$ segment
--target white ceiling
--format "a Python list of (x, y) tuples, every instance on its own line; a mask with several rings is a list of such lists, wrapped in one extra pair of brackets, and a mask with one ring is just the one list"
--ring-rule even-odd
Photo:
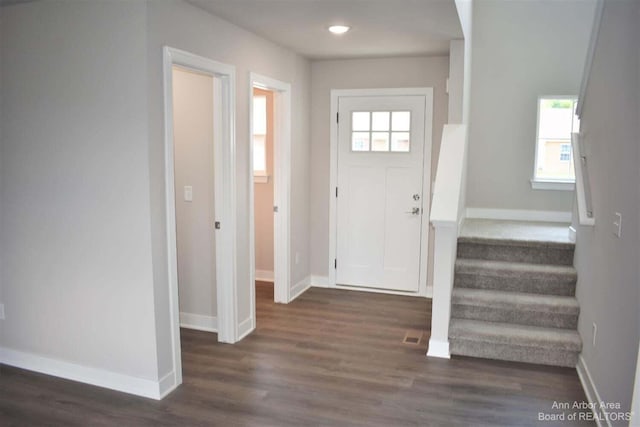
[[(447, 54), (449, 49), (449, 40), (463, 37), (453, 0), (187, 0), (195, 5), (239, 26), (312, 59), (351, 58), (394, 56), (409, 56)], [(348, 33), (338, 36), (328, 33), (327, 27), (334, 24), (344, 24), (353, 27)]]

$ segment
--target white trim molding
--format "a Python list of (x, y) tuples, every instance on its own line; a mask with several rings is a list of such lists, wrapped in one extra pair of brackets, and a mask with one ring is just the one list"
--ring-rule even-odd
[(192, 313), (180, 312), (180, 327), (183, 328), (216, 333), (218, 332), (218, 322), (216, 316), (211, 316), (195, 314)]
[(172, 371), (159, 380), (153, 380), (122, 374), (107, 370), (41, 356), (26, 352), (0, 347), (0, 363), (31, 371), (105, 388), (152, 399), (159, 400), (177, 387), (176, 376)]
[(236, 341), (238, 327), (237, 316), (236, 187), (235, 89), (235, 67), (164, 45), (163, 50), (163, 65), (164, 127), (166, 224), (167, 266), (169, 293), (169, 304), (168, 308), (171, 321), (172, 359), (176, 385), (182, 384), (182, 373), (178, 292), (176, 223), (175, 209), (174, 151), (173, 106), (173, 66), (177, 66), (212, 76), (214, 85), (214, 127), (215, 221), (221, 223), (221, 228), (216, 231), (216, 276), (218, 341), (232, 343)]
[(393, 295), (406, 296), (428, 298), (432, 298), (428, 293), (429, 288), (421, 289), (417, 292), (409, 291), (402, 291), (382, 289), (363, 286), (350, 285), (346, 285), (336, 284), (337, 285), (327, 287), (343, 290), (363, 292)]
[(315, 275), (311, 275), (310, 278), (310, 283), (312, 287), (327, 288), (329, 287), (329, 278), (326, 276)]
[(255, 281), (272, 282), (273, 284), (274, 280), (274, 272), (272, 271), (264, 270), (260, 270), (256, 269), (255, 272)]
[[(274, 302), (279, 303), (289, 303), (291, 266), (290, 262), (290, 250), (291, 240), (290, 235), (291, 223), (290, 216), (291, 180), (291, 91), (291, 84), (252, 72), (250, 72), (248, 82), (249, 106), (253, 101), (253, 89), (258, 88), (274, 92), (274, 136), (273, 140), (274, 170), (273, 174), (274, 196), (273, 204), (277, 207), (277, 211), (274, 215), (274, 268), (272, 281), (274, 285)], [(255, 271), (255, 225), (254, 186), (250, 184), (249, 193), (249, 238), (250, 300), (251, 326), (250, 331), (256, 328), (256, 312), (255, 281), (264, 271)], [(250, 183), (253, 178), (253, 144), (249, 144), (249, 165)], [(249, 108), (249, 136), (253, 133), (253, 108)]]
[(475, 208), (470, 207), (466, 209), (466, 219), (487, 219), (502, 220), (525, 221), (548, 222), (553, 222), (570, 223), (572, 219), (572, 213), (569, 211), (549, 211), (527, 210), (499, 209)]
[(430, 339), (428, 346), (427, 357), (434, 357), (441, 358), (450, 359), (449, 341), (438, 340), (434, 339)]
[(631, 420), (629, 425), (640, 425), (640, 344), (639, 342), (635, 377), (634, 384), (632, 400), (631, 409)]
[(599, 394), (591, 376), (585, 361), (582, 355), (579, 355), (578, 363), (576, 367), (577, 373), (594, 416), (594, 418), (598, 427), (611, 427), (607, 412), (601, 407), (600, 403), (603, 402)]
[(567, 191), (574, 191), (576, 186), (575, 182), (563, 181), (552, 181), (548, 180), (532, 179), (531, 184), (532, 189), (537, 190)]
[(597, 0), (595, 12), (585, 61), (585, 65), (583, 69), (582, 77), (578, 99), (576, 113), (579, 118), (582, 118), (582, 113), (586, 95), (588, 83), (589, 81), (598, 38), (601, 25), (604, 7), (604, 0)]
[(307, 276), (297, 283), (291, 288), (291, 292), (289, 302), (291, 302), (297, 298), (301, 295), (307, 290), (311, 287), (311, 276)]
[(254, 321), (255, 317), (249, 317), (240, 323), (238, 327), (238, 341), (242, 340), (252, 332), (255, 330), (255, 323)]

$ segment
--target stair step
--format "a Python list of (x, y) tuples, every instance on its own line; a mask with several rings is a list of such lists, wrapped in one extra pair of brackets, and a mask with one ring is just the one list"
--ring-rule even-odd
[(574, 296), (577, 278), (577, 272), (573, 266), (520, 263), (459, 258), (456, 262), (454, 287), (461, 288), (486, 289), (563, 296)]
[(577, 299), (573, 297), (529, 294), (525, 293), (496, 291), (492, 290), (464, 289), (453, 289), (452, 300), (452, 309), (451, 316), (455, 318), (480, 320), (494, 322), (501, 322), (513, 324), (566, 329), (577, 328), (579, 312), (579, 305)]
[(576, 330), (535, 327), (474, 320), (451, 319), (449, 332), (450, 348), (451, 354), (485, 358), (558, 366), (575, 367), (582, 347), (582, 342)]
[(458, 240), (457, 251), (457, 258), (516, 262), (534, 264), (567, 265), (572, 265), (575, 245), (571, 243), (524, 240), (516, 240), (476, 237), (460, 237)]

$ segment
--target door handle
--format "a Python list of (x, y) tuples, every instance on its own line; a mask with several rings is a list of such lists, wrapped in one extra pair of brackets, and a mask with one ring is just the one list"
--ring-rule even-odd
[(407, 211), (405, 212), (406, 214), (419, 215), (420, 213), (420, 208), (418, 207), (413, 207), (411, 211)]

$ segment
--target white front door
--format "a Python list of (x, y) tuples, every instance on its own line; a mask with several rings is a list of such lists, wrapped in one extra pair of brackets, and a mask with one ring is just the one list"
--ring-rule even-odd
[[(424, 95), (405, 95), (401, 96), (341, 96), (338, 100), (339, 121), (338, 128), (337, 248), (336, 284), (399, 291), (418, 292), (420, 279), (421, 233), (423, 209), (425, 205), (423, 196), (425, 136), (425, 108), (428, 98)], [(428, 197), (428, 191), (424, 191), (424, 196)]]

